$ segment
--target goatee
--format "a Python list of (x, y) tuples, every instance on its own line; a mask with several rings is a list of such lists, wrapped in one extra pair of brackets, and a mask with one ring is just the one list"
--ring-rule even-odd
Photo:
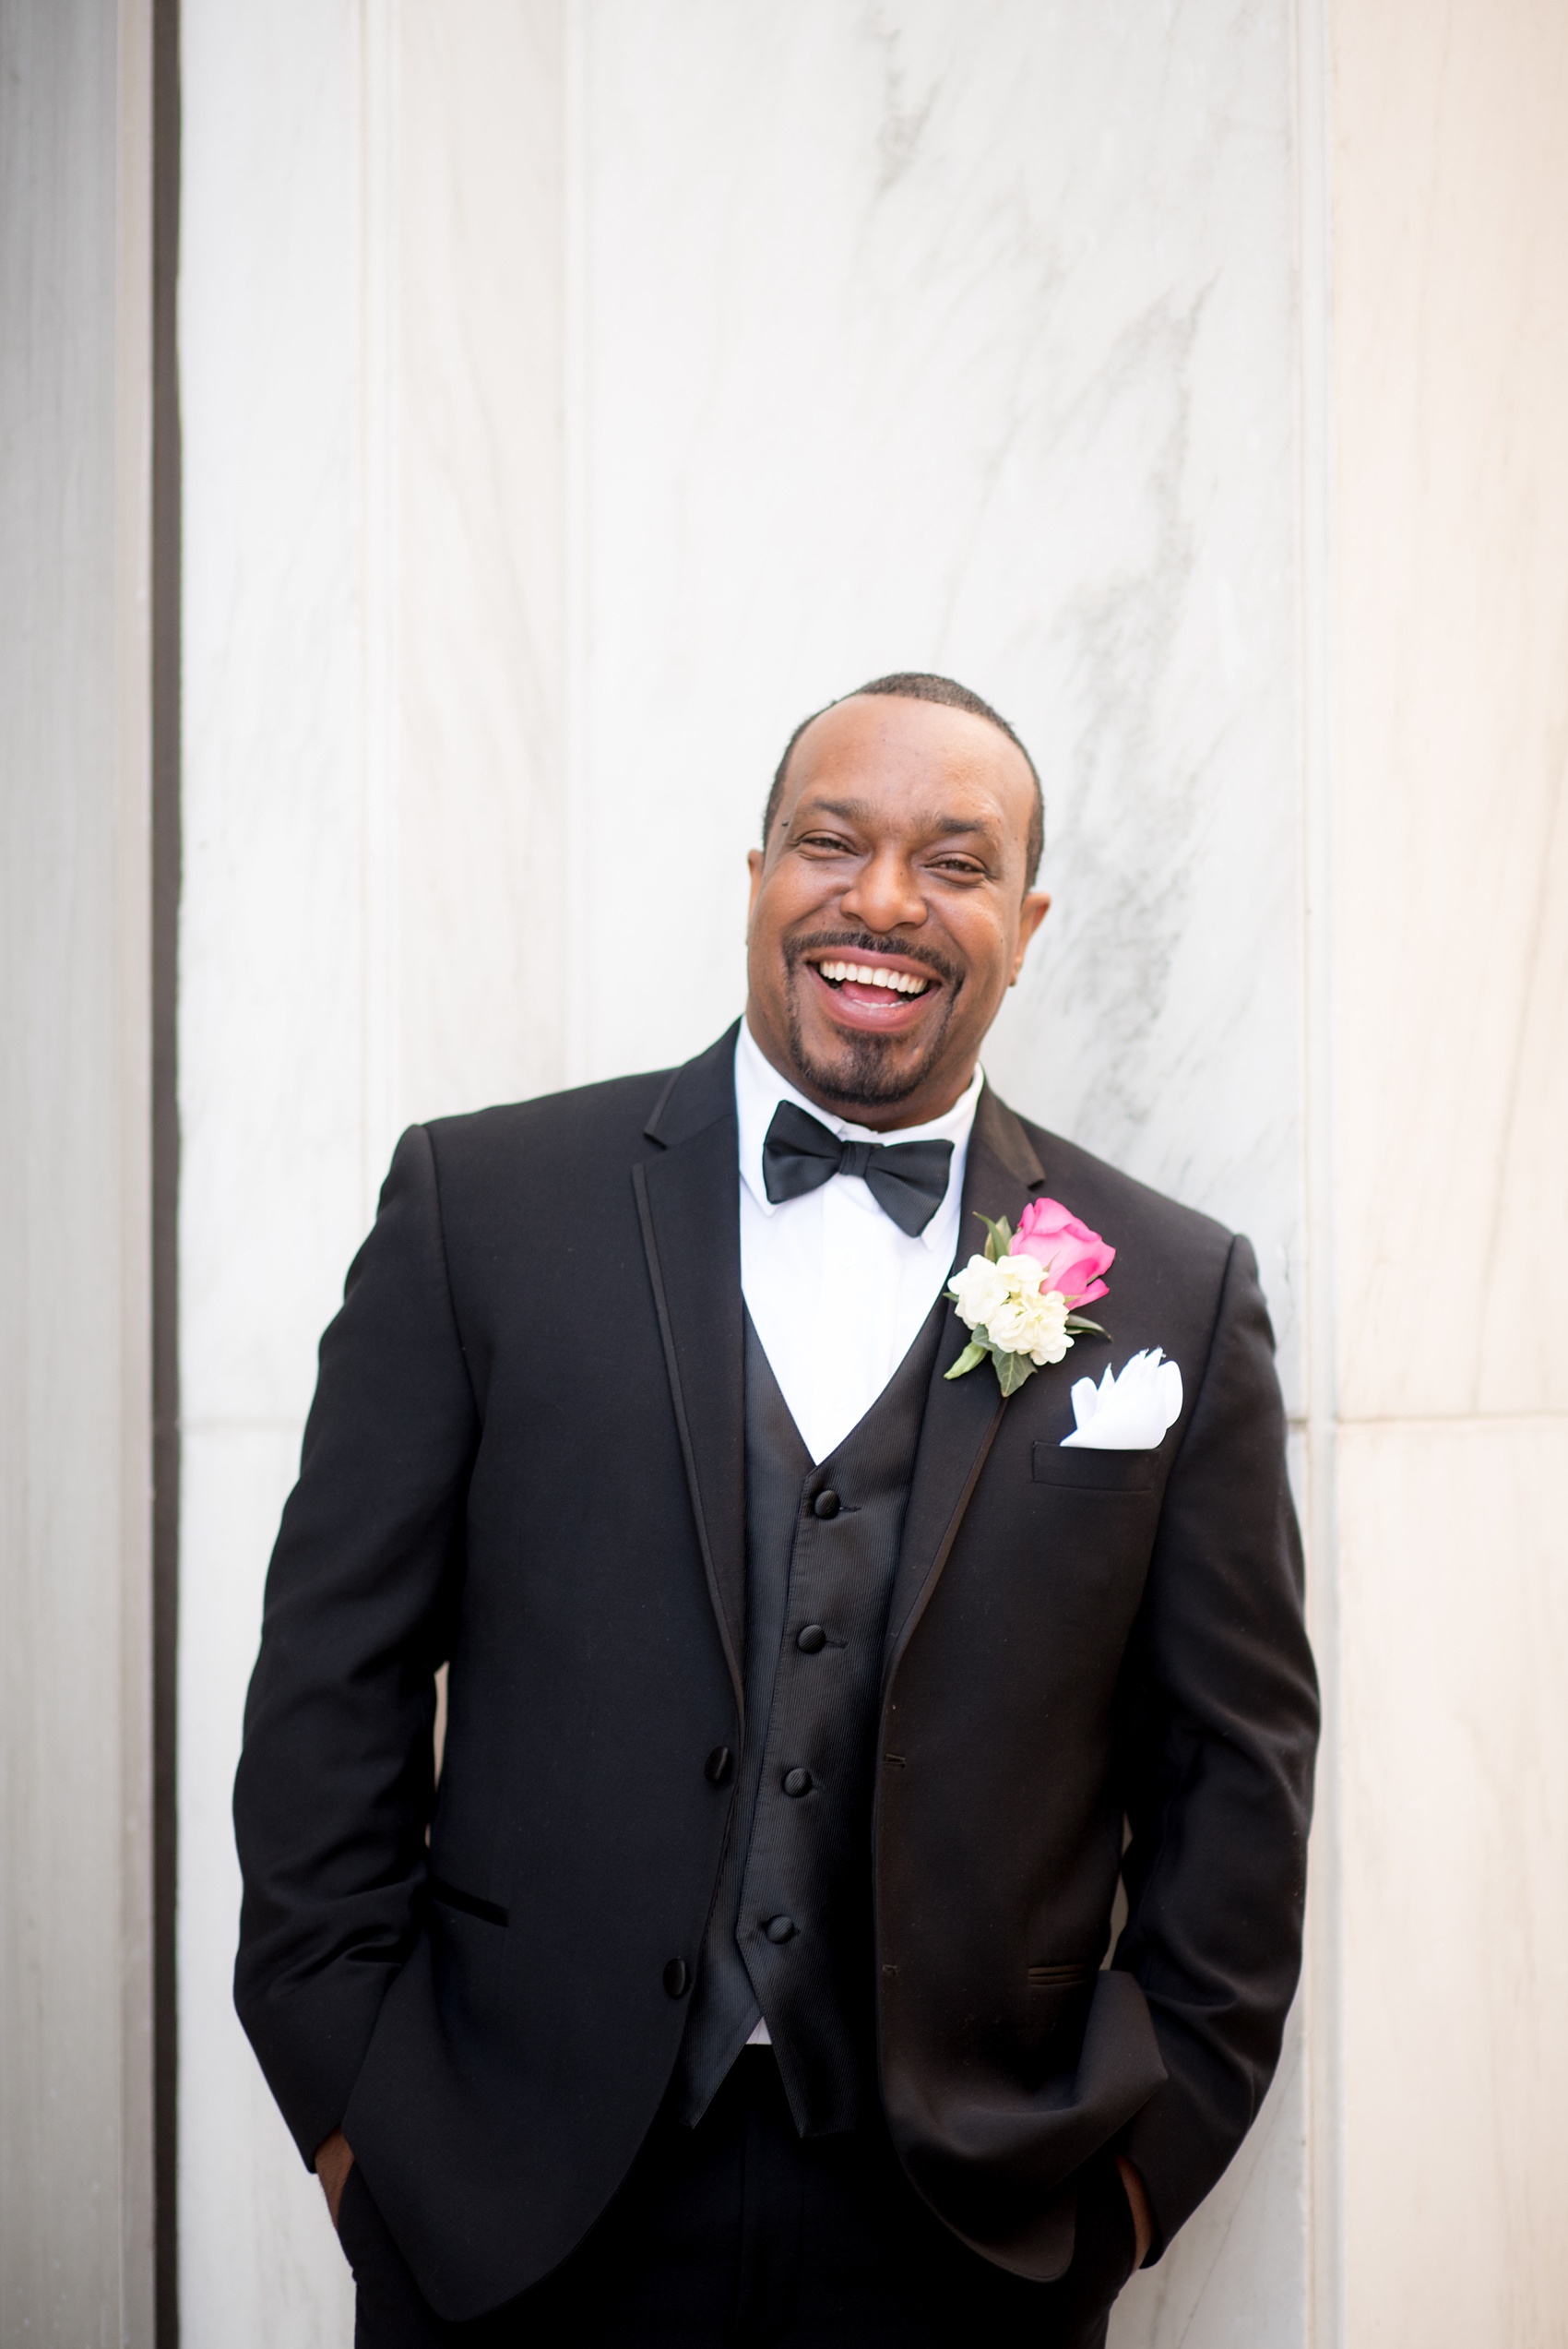
[[(913, 1095), (922, 1085), (939, 1055), (958, 993), (959, 974), (935, 954), (856, 936), (837, 936), (801, 941), (790, 954), (790, 982), (787, 993), (787, 1017), (791, 1058), (817, 1097), (848, 1112), (857, 1104), (879, 1108), (895, 1105)], [(805, 1045), (799, 1000), (799, 972), (806, 954), (830, 945), (872, 956), (890, 951), (929, 963), (944, 982), (944, 1001), (937, 1025), (918, 1060), (900, 1066), (896, 1056), (899, 1039), (861, 1032), (845, 1035), (838, 1053), (829, 1062), (811, 1054)]]

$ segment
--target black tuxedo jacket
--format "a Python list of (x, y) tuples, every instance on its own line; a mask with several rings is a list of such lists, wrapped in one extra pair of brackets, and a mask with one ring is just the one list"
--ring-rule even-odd
[[(688, 2005), (677, 1989), (698, 1957), (732, 1793), (704, 1775), (713, 1747), (741, 1746), (744, 1592), (742, 1334), (731, 1033), (685, 1067), (410, 1129), (321, 1352), (320, 1379), (272, 1565), (234, 1804), (245, 1890), (235, 1998), (304, 2158), (340, 2123), (428, 2299), (448, 2317), (473, 2316), (538, 2280), (578, 2241), (624, 2176), (670, 2082)], [(1156, 1452), (1064, 1452), (1073, 1378), (1103, 1366), (1104, 1344), (1087, 1340), (1004, 1403), (991, 1366), (943, 1381), (968, 1333), (951, 1318), (929, 1391), (886, 1637), (873, 1837), (880, 2081), (894, 2142), (913, 2183), (945, 2222), (1000, 2265), (1049, 2279), (1071, 2256), (1075, 2172), (1107, 2143), (1129, 2152), (1147, 2182), (1161, 2246), (1214, 2183), (1247, 2129), (1271, 2076), (1298, 1973), (1316, 1705), (1269, 1327), (1249, 1246), (1016, 1116), (985, 1090), (969, 1146), (964, 1207), (1016, 1219), (1031, 1196), (1055, 1196), (1117, 1247), (1106, 1317), (1117, 1362), (1157, 1343), (1182, 1366), (1185, 1409)], [(433, 1784), (434, 1673), (451, 1661), (445, 1765)], [(1119, 1872), (1129, 1916), (1105, 1967)]]

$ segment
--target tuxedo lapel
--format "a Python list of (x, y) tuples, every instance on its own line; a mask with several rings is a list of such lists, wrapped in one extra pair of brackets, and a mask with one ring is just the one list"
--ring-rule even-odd
[[(1006, 1406), (989, 1360), (956, 1382), (945, 1377), (968, 1336), (949, 1304), (928, 1391), (889, 1616), (885, 1655), (885, 1683), (940, 1577)], [(1016, 1115), (985, 1085), (979, 1100), (966, 1165), (958, 1255), (961, 1263), (983, 1245), (983, 1228), (974, 1220), (977, 1210), (994, 1219), (1004, 1214), (1016, 1228), (1025, 1204), (1046, 1180), (1038, 1157)]]
[(737, 1121), (733, 1098), (734, 1028), (712, 1048), (677, 1072), (645, 1129), (660, 1150), (633, 1168), (642, 1233), (703, 1559), (737, 1703), (742, 1705), (745, 1592), (743, 1333), (740, 1266)]

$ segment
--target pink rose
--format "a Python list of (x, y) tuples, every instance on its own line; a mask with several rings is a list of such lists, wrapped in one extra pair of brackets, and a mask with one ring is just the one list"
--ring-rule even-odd
[(1043, 1267), (1042, 1289), (1058, 1291), (1071, 1307), (1085, 1305), (1108, 1294), (1107, 1284), (1099, 1276), (1109, 1270), (1117, 1252), (1057, 1201), (1048, 1198), (1031, 1201), (1024, 1211), (1011, 1245), (1011, 1253), (1032, 1255)]

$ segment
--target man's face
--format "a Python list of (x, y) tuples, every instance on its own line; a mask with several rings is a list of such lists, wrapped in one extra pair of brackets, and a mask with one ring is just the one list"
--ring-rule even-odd
[(748, 1021), (762, 1050), (805, 1094), (846, 1119), (880, 1131), (923, 1123), (950, 1108), (970, 1079), (980, 1044), (1051, 900), (1024, 888), (1033, 784), (1025, 758), (994, 726), (963, 710), (897, 697), (852, 697), (817, 718), (796, 744), (766, 849), (751, 853)]

